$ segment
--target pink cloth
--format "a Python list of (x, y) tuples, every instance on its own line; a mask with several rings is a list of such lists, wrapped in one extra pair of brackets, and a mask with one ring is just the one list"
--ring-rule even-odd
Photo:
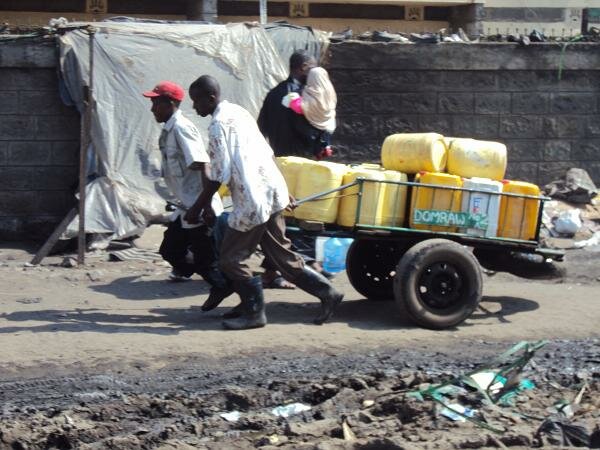
[(302, 99), (303, 98), (299, 97), (290, 101), (289, 107), (295, 112), (298, 114), (302, 115), (303, 114), (302, 103)]

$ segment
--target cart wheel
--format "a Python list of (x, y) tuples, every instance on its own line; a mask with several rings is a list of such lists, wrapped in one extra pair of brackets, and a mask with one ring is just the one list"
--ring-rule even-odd
[(421, 326), (432, 329), (442, 329), (457, 325), (470, 316), (481, 300), (482, 292), (482, 277), (480, 267), (472, 253), (457, 243), (443, 239), (429, 239), (416, 244), (404, 254), (397, 266), (394, 282), (394, 294), (397, 306), (402, 313), (406, 313), (412, 320)]
[(394, 242), (367, 240), (354, 240), (347, 253), (346, 262), (346, 271), (351, 285), (362, 295), (367, 299), (381, 301), (393, 299), (393, 278), (395, 274), (395, 267), (404, 250), (401, 246)]

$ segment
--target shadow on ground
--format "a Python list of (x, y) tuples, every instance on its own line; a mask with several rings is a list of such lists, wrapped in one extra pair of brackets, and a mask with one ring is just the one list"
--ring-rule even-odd
[(169, 298), (178, 298), (191, 297), (208, 294), (210, 286), (202, 280), (198, 278), (183, 282), (171, 282), (166, 280), (151, 280), (136, 276), (129, 276), (116, 279), (110, 283), (91, 285), (89, 288), (99, 293), (108, 294), (120, 299), (127, 300), (136, 300), (145, 301)]
[[(228, 307), (220, 307), (207, 313), (200, 311), (201, 299), (198, 303), (190, 307), (172, 308), (167, 307), (149, 308), (139, 308), (140, 314), (124, 308), (127, 313), (120, 313), (118, 309), (95, 309), (19, 311), (0, 315), (0, 320), (8, 322), (0, 326), (0, 335), (26, 331), (31, 332), (57, 332), (144, 333), (171, 335), (190, 330), (221, 330), (221, 315)], [(364, 299), (356, 300), (349, 299), (340, 305), (331, 322), (346, 323), (349, 327), (367, 330), (383, 331), (415, 328), (409, 319), (400, 315), (393, 301), (372, 301)], [(519, 313), (533, 311), (539, 308), (539, 304), (526, 298), (503, 297), (484, 297), (482, 304), (483, 309), (476, 310), (468, 321), (458, 326), (477, 326), (480, 320), (496, 319), (501, 323), (510, 323), (509, 316)], [(267, 316), (270, 324), (289, 325), (310, 323), (320, 310), (320, 303), (316, 300), (304, 303), (277, 301), (268, 301), (269, 294), (267, 292)], [(107, 285), (92, 287), (102, 292), (117, 291), (116, 287), (121, 283), (129, 283), (131, 278), (123, 278)], [(177, 285), (176, 296), (185, 297), (188, 289), (194, 291), (199, 283), (191, 282)], [(141, 287), (143, 291), (151, 291), (158, 286), (162, 287), (164, 282), (150, 280), (133, 283)], [(139, 292), (125, 294), (114, 294), (121, 298), (136, 300), (149, 299)], [(10, 322), (28, 322), (26, 325), (14, 326)], [(44, 322), (39, 325), (31, 322)], [(279, 298), (285, 294), (278, 294)]]

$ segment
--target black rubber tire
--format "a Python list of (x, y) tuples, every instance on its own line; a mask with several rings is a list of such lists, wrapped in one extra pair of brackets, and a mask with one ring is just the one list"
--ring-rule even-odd
[(475, 257), (470, 251), (459, 244), (445, 239), (429, 239), (416, 244), (405, 253), (398, 263), (394, 280), (394, 297), (399, 310), (420, 326), (431, 329), (443, 329), (458, 325), (471, 315), (481, 301), (483, 284), (480, 265)]
[(379, 240), (355, 239), (348, 250), (346, 258), (346, 273), (353, 288), (369, 300), (382, 301), (390, 301), (394, 300), (393, 281), (397, 262), (404, 252), (404, 248), (395, 242)]

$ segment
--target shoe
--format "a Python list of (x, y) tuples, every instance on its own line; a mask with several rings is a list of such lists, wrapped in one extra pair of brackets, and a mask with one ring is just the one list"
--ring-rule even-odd
[(241, 303), (236, 306), (223, 314), (220, 316), (224, 319), (233, 319), (241, 317), (243, 312), (243, 307), (242, 303)]
[(301, 275), (294, 281), (296, 285), (308, 293), (317, 297), (321, 301), (322, 307), (322, 313), (312, 321), (319, 326), (330, 319), (336, 309), (343, 299), (343, 294), (336, 290), (327, 279), (321, 274), (309, 267), (305, 266)]
[(264, 327), (267, 323), (261, 277), (257, 276), (240, 282), (235, 283), (236, 292), (241, 296), (241, 313), (240, 317), (223, 320), (223, 327), (230, 330), (237, 330), (250, 329)]
[(232, 284), (219, 270), (211, 270), (201, 274), (205, 281), (211, 285), (210, 293), (208, 298), (204, 303), (201, 308), (203, 312), (209, 311), (215, 308), (226, 298), (235, 292)]
[(169, 281), (176, 282), (182, 282), (189, 281), (191, 280), (191, 276), (187, 276), (180, 274), (177, 270), (173, 269), (171, 273), (170, 273), (168, 277)]

